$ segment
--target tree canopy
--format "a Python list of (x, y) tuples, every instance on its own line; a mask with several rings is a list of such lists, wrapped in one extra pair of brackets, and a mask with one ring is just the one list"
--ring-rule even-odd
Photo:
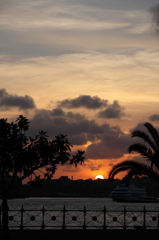
[[(71, 151), (72, 146), (69, 141), (66, 135), (61, 134), (57, 136), (52, 140), (49, 140), (47, 133), (42, 130), (34, 137), (29, 137), (26, 133), (29, 129), (29, 122), (27, 118), (21, 115), (13, 122), (9, 123), (7, 119), (0, 119), (0, 176), (3, 204), (2, 202), (3, 210), (4, 214), (6, 214), (8, 193), (20, 182), (29, 176), (34, 175), (34, 181), (40, 180), (40, 175), (38, 175), (36, 170), (40, 169), (44, 169), (44, 173), (43, 178), (51, 179), (53, 175), (57, 169), (57, 165), (66, 163), (70, 164), (74, 164), (76, 166), (83, 163), (85, 159), (84, 155), (84, 151), (79, 150), (72, 154)], [(7, 226), (7, 217), (3, 216), (3, 225)], [(6, 178), (10, 178), (9, 185), (6, 181)]]

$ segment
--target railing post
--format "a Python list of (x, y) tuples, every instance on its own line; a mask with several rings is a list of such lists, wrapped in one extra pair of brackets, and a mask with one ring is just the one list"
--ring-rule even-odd
[(143, 229), (146, 229), (146, 209), (144, 205), (143, 214)]
[(125, 231), (126, 228), (126, 207), (124, 205), (124, 226), (123, 227)]
[(86, 209), (84, 205), (84, 220), (83, 229), (86, 229), (85, 219), (86, 215)]
[(23, 227), (23, 211), (24, 213), (23, 204), (20, 211), (21, 211), (21, 223), (20, 228), (22, 231)]
[(66, 211), (65, 206), (64, 204), (63, 213), (63, 229), (65, 229), (65, 213)]
[(104, 222), (103, 229), (106, 229), (106, 208), (104, 204), (104, 212), (103, 210), (104, 214)]
[(43, 204), (42, 213), (42, 229), (44, 230), (45, 227), (44, 222), (44, 217), (45, 211), (44, 206)]

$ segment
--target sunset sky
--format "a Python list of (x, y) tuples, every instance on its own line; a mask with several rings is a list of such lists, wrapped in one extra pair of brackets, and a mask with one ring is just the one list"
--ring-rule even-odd
[(123, 160), (139, 158), (138, 156), (128, 154), (127, 148), (135, 139), (130, 139), (130, 132), (135, 128), (142, 129), (143, 123), (147, 121), (151, 122), (155, 127), (159, 127), (159, 0), (153, 0), (64, 0), (0, 0), (0, 118), (7, 118), (12, 122), (21, 114), (30, 119), (30, 135), (35, 136), (39, 130), (47, 131), (50, 139), (61, 133), (66, 135), (75, 149), (85, 150), (86, 162), (78, 167), (67, 165), (59, 168), (54, 177), (67, 176), (76, 179), (84, 179), (93, 178), (99, 174), (107, 178), (108, 173), (113, 165)]

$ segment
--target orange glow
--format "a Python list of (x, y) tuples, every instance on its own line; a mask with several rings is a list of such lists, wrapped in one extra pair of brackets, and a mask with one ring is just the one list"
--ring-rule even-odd
[[(57, 179), (61, 177), (62, 176), (66, 176), (70, 179), (76, 180), (81, 179), (85, 180), (87, 179), (91, 179), (93, 180), (97, 178), (97, 176), (101, 176), (105, 179), (107, 179), (110, 171), (114, 165), (125, 160), (132, 160), (139, 154), (124, 154), (121, 158), (115, 159), (99, 159), (93, 160), (95, 159), (89, 159), (89, 161), (86, 159), (85, 163), (76, 167), (73, 165), (67, 164), (62, 166), (60, 165), (57, 166), (57, 170), (54, 175), (53, 178), (53, 179)], [(119, 173), (115, 176), (115, 179), (121, 179), (127, 174), (124, 171)], [(42, 179), (44, 177), (43, 173), (41, 171), (37, 171), (37, 175), (40, 175)], [(27, 183), (29, 180), (28, 178), (24, 180), (23, 183)], [(44, 169), (40, 169), (44, 172), (46, 171)], [(76, 150), (74, 147), (73, 150)]]

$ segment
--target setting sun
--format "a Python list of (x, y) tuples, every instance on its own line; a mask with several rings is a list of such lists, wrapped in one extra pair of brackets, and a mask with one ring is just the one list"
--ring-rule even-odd
[(95, 178), (95, 180), (100, 179), (104, 179), (104, 176), (100, 175), (97, 175)]

